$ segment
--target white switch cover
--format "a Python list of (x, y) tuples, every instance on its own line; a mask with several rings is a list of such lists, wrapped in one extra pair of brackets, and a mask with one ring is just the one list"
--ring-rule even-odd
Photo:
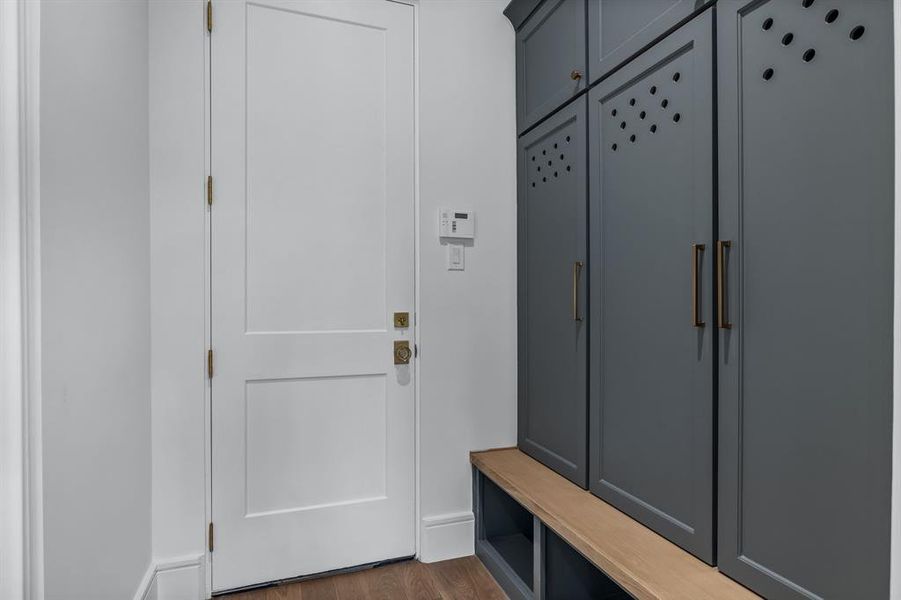
[(464, 271), (464, 246), (456, 244), (447, 244), (447, 269), (453, 271)]

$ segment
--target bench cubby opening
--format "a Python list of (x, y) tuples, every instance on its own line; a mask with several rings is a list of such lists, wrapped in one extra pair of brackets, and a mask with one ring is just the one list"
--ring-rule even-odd
[(547, 600), (628, 600), (632, 598), (612, 580), (552, 531), (542, 525), (542, 564), (543, 574), (541, 578), (543, 590), (542, 599)]
[(536, 518), (494, 483), (474, 469), (474, 505), (476, 509), (476, 553), (508, 595), (514, 599), (533, 598)]

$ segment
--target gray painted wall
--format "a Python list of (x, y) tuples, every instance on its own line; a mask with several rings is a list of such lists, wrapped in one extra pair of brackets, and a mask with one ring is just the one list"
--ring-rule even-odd
[(45, 592), (46, 600), (123, 600), (132, 598), (150, 562), (151, 506), (149, 263), (147, 2), (143, 1), (44, 1), (41, 10), (41, 126), (42, 354)]

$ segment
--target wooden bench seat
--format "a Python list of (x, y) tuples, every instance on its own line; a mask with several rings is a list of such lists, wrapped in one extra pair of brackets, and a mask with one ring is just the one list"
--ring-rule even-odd
[(471, 464), (625, 590), (639, 600), (750, 600), (760, 597), (608, 504), (567, 480), (515, 448), (504, 448), (470, 453)]

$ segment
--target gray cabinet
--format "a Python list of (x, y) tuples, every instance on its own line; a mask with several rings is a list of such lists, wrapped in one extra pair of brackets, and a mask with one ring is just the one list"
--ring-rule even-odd
[(714, 329), (713, 324), (713, 110), (712, 11), (704, 12), (589, 91), (591, 336), (590, 349), (590, 491), (709, 563), (713, 561)]
[(761, 2), (755, 0), (718, 3), (719, 127), (719, 238), (730, 244), (723, 247), (725, 328), (719, 330), (719, 472), (718, 565), (726, 573), (771, 600), (821, 598), (887, 599), (889, 576), (892, 384), (893, 212), (893, 132), (892, 3), (887, 0), (836, 2), (802, 0)]
[(586, 87), (587, 79), (585, 72), (586, 55), (585, 0), (545, 0), (524, 23), (516, 33), (517, 109), (518, 130), (522, 133)]
[(521, 449), (579, 485), (586, 485), (587, 405), (587, 285), (586, 250), (587, 210), (586, 105), (584, 97), (575, 101), (520, 139), (518, 175), (518, 345), (518, 436)]
[(594, 83), (648, 47), (714, 0), (588, 0), (588, 61), (589, 81)]

